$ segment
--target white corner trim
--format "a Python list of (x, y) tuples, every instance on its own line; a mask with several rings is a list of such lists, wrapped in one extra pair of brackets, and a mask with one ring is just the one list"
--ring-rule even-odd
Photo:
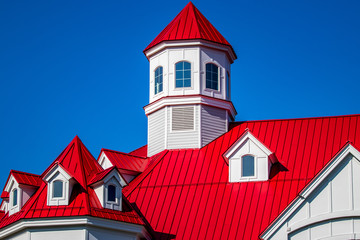
[(223, 154), (224, 158), (229, 162), (229, 160), (234, 153), (234, 152), (238, 150), (243, 143), (249, 139), (255, 144), (268, 156), (272, 155), (272, 151), (270, 150), (259, 140), (249, 131), (247, 130), (229, 149)]
[(59, 218), (50, 218), (28, 219), (24, 219), (19, 221), (0, 230), (0, 239), (2, 239), (16, 233), (29, 228), (50, 227), (78, 226), (80, 227), (85, 226), (91, 226), (119, 231), (134, 232), (143, 236), (144, 230), (146, 234), (147, 233), (146, 229), (141, 225), (111, 220), (92, 217), (63, 217)]
[[(360, 161), (360, 152), (349, 143), (332, 158), (328, 163), (314, 178), (298, 195), (283, 211), (265, 230), (260, 237), (262, 239), (267, 239), (271, 237), (275, 232), (297, 209), (310, 195), (336, 168), (349, 154), (353, 155), (356, 159)], [(300, 226), (296, 227), (297, 230)], [(310, 224), (305, 222), (304, 224)]]
[(71, 176), (65, 171), (61, 165), (57, 164), (55, 164), (48, 172), (43, 178), (46, 182), (49, 182), (58, 172), (63, 175), (66, 179), (66, 180), (70, 180), (71, 178)]

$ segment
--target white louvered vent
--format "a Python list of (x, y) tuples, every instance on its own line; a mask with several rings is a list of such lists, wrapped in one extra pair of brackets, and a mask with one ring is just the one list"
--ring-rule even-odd
[(172, 130), (175, 131), (194, 130), (194, 108), (193, 106), (190, 106), (186, 107), (173, 107), (172, 110)]

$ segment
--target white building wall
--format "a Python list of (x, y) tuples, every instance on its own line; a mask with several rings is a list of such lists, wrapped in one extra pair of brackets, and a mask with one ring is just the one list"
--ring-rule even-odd
[[(231, 64), (225, 52), (208, 48), (200, 46), (183, 47), (165, 49), (150, 58), (150, 67), (149, 76), (150, 82), (149, 97), (149, 102), (151, 103), (162, 97), (169, 96), (196, 95), (200, 94), (221, 99), (227, 99), (226, 94), (226, 74), (230, 72), (230, 66)], [(181, 61), (186, 61), (191, 63), (192, 82), (190, 88), (175, 88), (175, 64)], [(220, 83), (219, 91), (206, 89), (206, 70), (205, 65), (208, 63), (213, 63), (219, 67)], [(154, 81), (155, 71), (159, 66), (163, 66), (163, 92), (154, 95), (154, 89), (155, 79)]]
[(160, 152), (165, 149), (165, 128), (166, 122), (165, 115), (165, 109), (167, 108), (163, 108), (149, 115), (148, 116), (148, 156), (152, 156), (156, 153)]
[(88, 240), (131, 240), (135, 240), (139, 239), (136, 234), (127, 232), (122, 232), (116, 231), (109, 229), (93, 228), (89, 228), (88, 231)]
[(200, 119), (201, 123), (201, 146), (205, 146), (206, 145), (227, 131), (227, 126), (228, 126), (226, 110), (212, 107), (204, 105), (205, 106), (201, 106), (201, 115)]
[(360, 164), (359, 160), (351, 155), (349, 155), (308, 198), (298, 208), (279, 229), (270, 239), (310, 240), (317, 239), (360, 239)]

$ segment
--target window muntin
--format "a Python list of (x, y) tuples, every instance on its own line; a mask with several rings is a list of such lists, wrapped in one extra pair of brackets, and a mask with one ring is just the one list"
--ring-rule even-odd
[(206, 65), (206, 88), (208, 89), (219, 90), (219, 68), (215, 64), (209, 63), (207, 64)]
[(18, 190), (16, 189), (14, 189), (12, 193), (12, 206), (17, 206), (18, 202)]
[(53, 182), (53, 198), (59, 198), (63, 197), (63, 181), (57, 180)]
[(163, 91), (163, 67), (158, 67), (157, 69), (156, 67), (155, 74), (155, 94), (157, 94)]
[(255, 160), (254, 156), (248, 155), (246, 155), (241, 158), (242, 164), (242, 177), (254, 177), (255, 175)]
[(191, 87), (191, 64), (188, 62), (183, 61), (175, 64), (176, 75), (175, 85), (176, 88)]
[(115, 202), (116, 200), (116, 187), (112, 185), (108, 185), (108, 187), (107, 200), (110, 201)]

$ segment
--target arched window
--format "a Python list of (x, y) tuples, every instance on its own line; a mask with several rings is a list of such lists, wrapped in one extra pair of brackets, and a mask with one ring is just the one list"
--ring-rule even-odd
[(61, 180), (57, 180), (53, 182), (53, 197), (55, 198), (59, 198), (63, 197), (63, 182)]
[(220, 89), (219, 88), (219, 79), (218, 68), (215, 64), (209, 63), (207, 64), (206, 65), (206, 88), (216, 90)]
[(175, 84), (176, 88), (189, 87), (191, 87), (191, 64), (188, 62), (183, 61), (175, 64), (176, 74), (176, 82)]
[(12, 193), (12, 204), (13, 206), (17, 206), (18, 198), (18, 190), (16, 189), (14, 189)]
[(112, 185), (108, 185), (108, 187), (107, 200), (110, 201), (115, 202), (116, 200), (116, 187)]
[(246, 155), (242, 157), (242, 177), (251, 177), (255, 176), (254, 171), (255, 166), (255, 161), (254, 156), (248, 155)]
[(157, 69), (156, 67), (155, 74), (155, 94), (159, 93), (163, 91), (163, 67), (158, 67)]

